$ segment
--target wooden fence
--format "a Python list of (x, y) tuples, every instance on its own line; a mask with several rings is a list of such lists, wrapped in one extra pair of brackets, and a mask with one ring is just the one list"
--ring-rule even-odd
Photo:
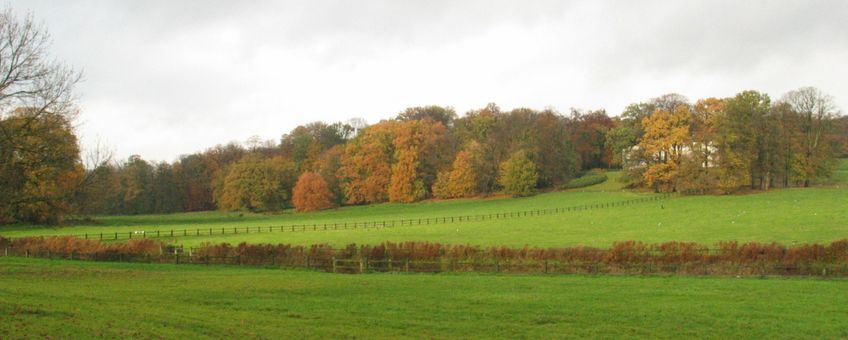
[(343, 230), (376, 229), (428, 225), (450, 224), (548, 215), (574, 212), (597, 209), (620, 207), (636, 204), (656, 201), (669, 198), (673, 194), (660, 194), (652, 196), (620, 201), (589, 204), (566, 207), (506, 212), (471, 215), (400, 219), (376, 221), (352, 222), (312, 223), (272, 226), (197, 228), (192, 228), (161, 230), (151, 230), (55, 235), (45, 235), (45, 237), (56, 236), (68, 236), (93, 240), (111, 241), (137, 239), (153, 239), (223, 235), (282, 232), (309, 232)]

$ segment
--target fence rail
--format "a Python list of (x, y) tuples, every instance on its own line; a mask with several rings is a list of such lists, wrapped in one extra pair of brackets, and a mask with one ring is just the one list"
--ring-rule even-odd
[[(45, 237), (58, 236), (67, 236), (93, 240), (112, 241), (144, 238), (159, 239), (163, 238), (190, 237), (260, 233), (285, 232), (307, 232), (347, 230), (392, 228), (414, 226), (463, 223), (558, 214), (606, 208), (620, 207), (666, 199), (674, 194), (661, 194), (653, 196), (620, 201), (580, 205), (565, 207), (484, 214), (386, 220), (378, 221), (350, 222), (311, 223), (271, 226), (238, 227), (192, 228), (161, 230), (92, 233), (76, 234), (40, 235)], [(21, 238), (28, 236), (16, 237)]]

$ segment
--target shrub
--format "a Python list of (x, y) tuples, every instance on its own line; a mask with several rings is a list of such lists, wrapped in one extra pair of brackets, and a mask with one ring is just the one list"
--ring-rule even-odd
[(560, 189), (570, 189), (581, 188), (590, 186), (602, 183), (608, 180), (607, 174), (598, 172), (591, 172), (583, 176), (575, 179), (573, 179), (566, 184), (560, 187)]

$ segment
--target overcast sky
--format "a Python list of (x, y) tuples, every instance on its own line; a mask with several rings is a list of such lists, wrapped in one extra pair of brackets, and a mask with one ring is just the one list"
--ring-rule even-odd
[(98, 139), (112, 147), (120, 159), (136, 153), (149, 160), (164, 161), (231, 141), (243, 141), (253, 135), (276, 140), (296, 126), (317, 120), (333, 122), (361, 116), (371, 123), (392, 117), (406, 107), (425, 105), (453, 106), (459, 114), (495, 101), (503, 110), (518, 107), (568, 109), (604, 109), (617, 116), (626, 105), (675, 91), (692, 99), (728, 96), (745, 89), (765, 90), (774, 99), (800, 86), (815, 86), (834, 96), (840, 108), (848, 109), (848, 1), (465, 1), (151, 1), (15, 1), (9, 5), (20, 15), (30, 11), (53, 35), (52, 55), (83, 71), (86, 79), (78, 88), (81, 112), (78, 124), (85, 148)]

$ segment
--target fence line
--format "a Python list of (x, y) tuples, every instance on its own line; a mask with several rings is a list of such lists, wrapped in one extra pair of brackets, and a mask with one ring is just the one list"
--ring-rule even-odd
[[(410, 226), (431, 225), (506, 219), (558, 214), (582, 211), (626, 206), (670, 198), (673, 194), (666, 194), (614, 202), (587, 204), (565, 207), (483, 214), (386, 220), (378, 221), (317, 223), (310, 223), (272, 226), (240, 227), (214, 227), (143, 231), (109, 232), (57, 235), (39, 235), (43, 237), (60, 236), (68, 236), (86, 239), (107, 241), (126, 240), (137, 238), (151, 238), (155, 239), (164, 238), (224, 235), (279, 232), (306, 232), (390, 228)], [(30, 235), (16, 238), (31, 237)]]

